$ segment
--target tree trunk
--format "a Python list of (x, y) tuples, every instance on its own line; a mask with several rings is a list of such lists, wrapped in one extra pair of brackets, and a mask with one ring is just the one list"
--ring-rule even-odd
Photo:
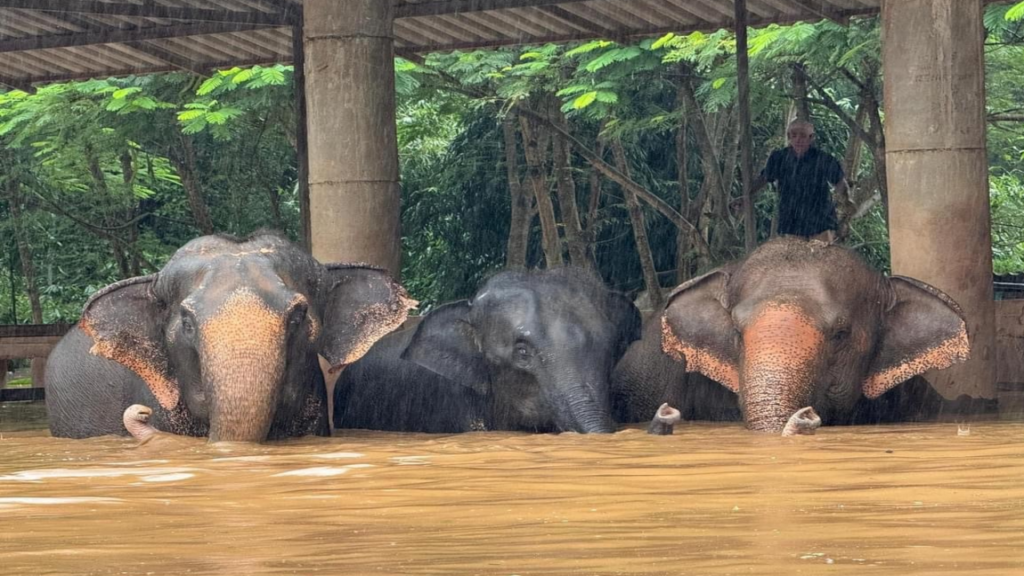
[[(140, 212), (139, 202), (134, 193), (134, 182), (135, 176), (134, 161), (130, 151), (125, 149), (120, 158), (122, 173), (127, 195), (127, 207), (125, 211), (125, 217), (128, 224), (128, 243), (132, 248), (136, 247), (139, 238), (138, 217)], [(135, 249), (129, 249), (126, 255), (128, 259), (129, 273), (131, 277), (140, 276), (141, 265)]]
[(192, 138), (176, 129), (180, 146), (171, 149), (168, 158), (172, 162), (186, 192), (190, 208), (196, 225), (202, 234), (206, 235), (214, 233), (214, 228), (200, 185), (196, 168), (196, 160)]
[(792, 72), (793, 94), (793, 102), (795, 110), (795, 116), (787, 119), (786, 125), (795, 120), (800, 120), (809, 122), (811, 117), (809, 108), (807, 79), (801, 63), (794, 63)]
[(520, 116), (520, 121), (529, 176), (541, 223), (544, 251), (547, 269), (564, 265), (558, 231), (557, 222), (544, 164), (549, 138), (548, 132), (541, 124), (530, 119)]
[[(691, 208), (689, 193), (688, 133), (688, 118), (687, 109), (680, 100), (679, 104), (682, 112), (680, 125), (677, 129), (675, 138), (676, 152), (677, 178), (680, 197), (679, 211), (686, 216), (690, 216)], [(676, 284), (680, 284), (691, 278), (693, 258), (691, 250), (694, 245), (693, 238), (694, 232), (689, 230), (677, 229)]]
[(25, 280), (25, 287), (29, 300), (31, 309), (32, 323), (43, 324), (43, 311), (37, 282), (32, 249), (22, 216), (21, 207), (20, 183), (16, 175), (8, 172), (7, 185), (7, 193), (14, 230), (14, 234)]
[(687, 109), (692, 111), (693, 129), (695, 139), (701, 158), (703, 174), (710, 186), (709, 195), (725, 199), (730, 198), (723, 183), (723, 173), (720, 167), (715, 145), (712, 140), (712, 135), (707, 124), (705, 115), (696, 98), (692, 82), (692, 72), (688, 65), (684, 68), (686, 72), (681, 82), (679, 93)]
[[(553, 170), (556, 176), (558, 199), (570, 260), (573, 265), (586, 268), (592, 268), (592, 263), (588, 257), (577, 204), (575, 183), (573, 178), (571, 162), (571, 147), (567, 140), (555, 133), (552, 140)], [(551, 113), (556, 121), (564, 131), (568, 132), (569, 128), (566, 119), (556, 105), (551, 105)]]
[(516, 131), (516, 117), (513, 112), (509, 112), (503, 122), (503, 130), (507, 178), (510, 194), (511, 216), (506, 255), (506, 267), (513, 269), (525, 269), (527, 253), (532, 215), (531, 199), (524, 191), (519, 176)]
[[(649, 299), (653, 309), (660, 309), (662, 302), (662, 296), (658, 277), (649, 243), (644, 216), (636, 194), (627, 188), (622, 188), (633, 231), (635, 243), (641, 266)], [(620, 140), (615, 140), (612, 144), (612, 150), (618, 170), (629, 178), (630, 176), (629, 166)]]
[[(587, 213), (585, 223), (584, 236), (587, 243), (588, 259), (596, 264), (597, 253), (596, 246), (598, 231), (597, 223), (601, 201), (603, 181), (599, 170), (592, 168), (589, 173), (588, 184), (589, 192)], [(595, 153), (599, 159), (604, 157), (604, 143), (601, 135), (605, 126), (605, 121), (602, 121), (597, 137)]]
[[(103, 220), (103, 226), (107, 229), (115, 228), (119, 223), (110, 213), (119, 211), (116, 200), (110, 193), (106, 178), (101, 166), (100, 158), (88, 145), (85, 150), (87, 166), (94, 183), (97, 196), (110, 206), (104, 213)], [(118, 267), (120, 278), (127, 278), (132, 276), (131, 268), (122, 241), (118, 238), (112, 236), (109, 240), (112, 254)]]

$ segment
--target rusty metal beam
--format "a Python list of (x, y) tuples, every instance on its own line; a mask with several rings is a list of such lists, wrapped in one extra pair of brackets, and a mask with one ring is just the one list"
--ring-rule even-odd
[(0, 40), (0, 52), (9, 52), (115, 43), (165, 38), (194, 36), (227, 32), (235, 32), (275, 27), (265, 24), (251, 23), (206, 22), (191, 24), (130, 29), (111, 29), (69, 34), (37, 36)]
[(435, 0), (427, 2), (397, 4), (394, 9), (395, 18), (419, 17), (466, 12), (474, 12), (535, 7), (568, 3), (581, 0)]
[(845, 26), (848, 22), (848, 17), (844, 17), (835, 7), (828, 3), (820, 0), (789, 0), (789, 2), (800, 6), (815, 15), (832, 21)]
[(295, 12), (271, 13), (256, 11), (222, 10), (162, 6), (150, 3), (140, 4), (105, 2), (90, 0), (0, 0), (0, 8), (10, 8), (48, 12), (69, 13), (78, 13), (109, 16), (120, 16), (214, 22), (244, 23), (283, 26), (293, 24), (295, 17)]
[(31, 94), (35, 93), (36, 89), (28, 80), (16, 78), (4, 75), (0, 75), (0, 84), (1, 84), (15, 90), (19, 90)]

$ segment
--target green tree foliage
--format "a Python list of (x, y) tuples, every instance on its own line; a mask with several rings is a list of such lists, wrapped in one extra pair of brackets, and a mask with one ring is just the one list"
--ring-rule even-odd
[[(742, 254), (743, 223), (728, 205), (741, 194), (736, 141), (735, 37), (729, 31), (670, 34), (629, 43), (605, 40), (435, 54), (420, 60), (396, 59), (397, 119), (403, 202), (403, 281), (426, 306), (469, 295), (482, 278), (505, 265), (514, 188), (522, 188), (530, 199), (526, 254), (528, 267), (546, 263), (533, 183), (550, 192), (560, 245), (569, 258), (571, 226), (576, 226), (596, 269), (612, 286), (634, 293), (646, 288), (642, 250), (630, 212), (628, 182), (650, 195), (639, 202), (652, 263), (662, 287)], [(290, 66), (259, 66), (218, 71), (206, 79), (179, 73), (50, 85), (31, 95), (12, 90), (0, 96), (0, 323), (25, 322), (31, 318), (23, 245), (29, 245), (45, 321), (74, 320), (88, 294), (123, 276), (153, 272), (179, 246), (207, 228), (241, 236), (260, 228), (277, 228), (294, 239), (299, 234), (294, 97)], [(809, 114), (815, 123), (820, 147), (848, 162), (856, 210), (846, 242), (883, 270), (889, 268), (885, 179), (877, 160), (883, 157), (879, 26), (877, 19), (856, 19), (845, 27), (828, 21), (767, 27), (749, 32), (755, 170), (773, 149), (785, 145), (784, 127), (791, 114)], [(1024, 1), (988, 7), (985, 17), (994, 265), (998, 273), (1024, 270), (1024, 190), (1020, 168), (1024, 155), (1024, 51)], [(756, 203), (759, 239), (771, 235), (776, 199), (767, 193)], [(540, 164), (531, 166), (525, 153), (524, 125), (539, 134)], [(553, 141), (567, 142), (568, 164), (559, 166)], [(580, 222), (573, 225), (565, 191), (567, 184)], [(694, 229), (667, 216), (666, 205)]]

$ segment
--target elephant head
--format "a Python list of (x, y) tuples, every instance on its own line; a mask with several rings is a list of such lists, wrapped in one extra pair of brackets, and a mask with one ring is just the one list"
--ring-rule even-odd
[(743, 261), (705, 274), (681, 285), (671, 294), (661, 322), (663, 352), (685, 363), (687, 371), (702, 373), (738, 394), (746, 425), (752, 430), (779, 432), (794, 411), (812, 405), (826, 423), (844, 420), (862, 396), (873, 399), (902, 382), (931, 369), (941, 369), (969, 358), (969, 345), (963, 314), (955, 302), (936, 288), (908, 277), (886, 277), (870, 268), (854, 253), (841, 247), (786, 236), (764, 244)]
[(606, 289), (601, 281), (590, 273), (569, 267), (544, 271), (499, 273), (488, 280), (471, 300), (448, 304), (432, 312), (422, 320), (402, 357), (417, 363), (446, 378), (455, 385), (469, 386), (491, 398), (492, 412), (497, 428), (589, 432), (612, 432), (616, 429), (610, 414), (609, 373), (631, 342), (639, 338), (640, 314), (629, 300)]
[(362, 265), (323, 265), (284, 239), (270, 234), (259, 234), (245, 240), (221, 236), (198, 237), (178, 250), (157, 274), (118, 282), (96, 293), (85, 306), (79, 325), (93, 340), (92, 353), (121, 363), (141, 377), (163, 409), (176, 414), (185, 409), (197, 423), (208, 426), (210, 440), (260, 441), (266, 439), (273, 423), (313, 417), (308, 401), (316, 379), (311, 367), (318, 367), (317, 354), (322, 354), (335, 368), (355, 360), (379, 338), (402, 323), (414, 301), (382, 270)]

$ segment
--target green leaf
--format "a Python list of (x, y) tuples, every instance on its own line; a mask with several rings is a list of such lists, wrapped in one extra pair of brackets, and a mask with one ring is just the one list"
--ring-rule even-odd
[(188, 122), (201, 117), (206, 114), (206, 110), (202, 110), (192, 109), (194, 110), (189, 110), (179, 113), (177, 117), (180, 122)]
[(520, 55), (519, 60), (535, 60), (540, 59), (545, 56), (539, 52), (531, 51), (532, 52), (527, 52)]
[(1024, 2), (1020, 2), (1009, 9), (1004, 17), (1008, 21), (1015, 21), (1019, 20), (1024, 19)]
[(606, 103), (613, 104), (618, 102), (618, 97), (616, 93), (607, 91), (595, 91), (596, 99), (601, 102)]
[(202, 96), (210, 94), (222, 85), (224, 80), (224, 75), (213, 75), (202, 83), (196, 93), (198, 96)]
[(120, 100), (125, 98), (130, 95), (136, 93), (141, 92), (141, 88), (137, 87), (129, 87), (117, 90), (112, 94), (112, 98), (116, 100)]
[(577, 110), (582, 109), (588, 106), (594, 102), (597, 98), (597, 91), (592, 91), (583, 94), (575, 99), (572, 103), (572, 108)]
[(261, 79), (268, 84), (273, 85), (282, 85), (286, 82), (285, 68), (280, 66), (276, 66), (262, 69), (260, 75)]
[(241, 71), (237, 74), (232, 77), (231, 82), (236, 85), (241, 84), (249, 80), (253, 77), (254, 73), (254, 68), (250, 68)]
[(573, 57), (581, 54), (585, 54), (593, 51), (613, 45), (615, 43), (605, 40), (597, 40), (588, 42), (569, 51), (564, 54), (565, 57)]
[(670, 32), (655, 41), (651, 46), (651, 50), (656, 50), (664, 46), (673, 39), (676, 35)]
[(632, 59), (641, 54), (641, 50), (633, 45), (629, 47), (621, 48), (611, 50), (593, 59), (583, 66), (583, 69), (589, 72), (595, 72), (613, 63)]
[(726, 83), (727, 79), (725, 78), (716, 78), (712, 83), (712, 87), (717, 90), (721, 88)]
[(153, 110), (157, 108), (157, 102), (153, 98), (146, 96), (141, 96), (143, 97), (136, 98), (132, 101), (132, 105), (139, 108), (146, 110)]

